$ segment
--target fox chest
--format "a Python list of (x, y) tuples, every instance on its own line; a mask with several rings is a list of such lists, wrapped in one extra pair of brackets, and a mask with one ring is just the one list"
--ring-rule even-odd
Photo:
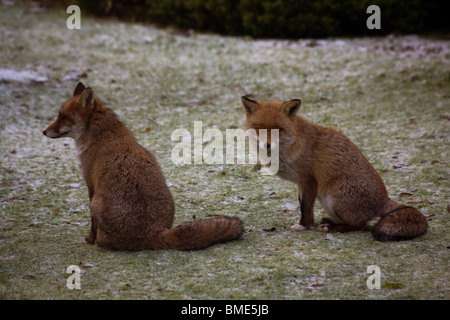
[(288, 160), (287, 162), (285, 158), (280, 157), (279, 162), (279, 166), (277, 174), (280, 178), (293, 182), (298, 183), (301, 177), (301, 171), (289, 161)]

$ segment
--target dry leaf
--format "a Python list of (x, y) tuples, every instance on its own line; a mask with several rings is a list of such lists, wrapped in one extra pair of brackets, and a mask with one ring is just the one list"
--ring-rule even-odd
[(386, 288), (395, 289), (400, 289), (405, 287), (405, 284), (398, 282), (385, 282), (385, 284)]
[(79, 265), (81, 268), (90, 267), (94, 267), (94, 265), (90, 263), (86, 262), (84, 262), (80, 261)]

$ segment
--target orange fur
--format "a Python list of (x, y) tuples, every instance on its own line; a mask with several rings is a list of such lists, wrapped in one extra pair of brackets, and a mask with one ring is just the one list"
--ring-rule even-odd
[(85, 239), (87, 243), (94, 243), (103, 248), (119, 250), (170, 249), (187, 250), (205, 248), (213, 244), (239, 238), (243, 232), (242, 220), (236, 218), (222, 217), (197, 221), (172, 228), (175, 209), (173, 199), (156, 159), (137, 142), (129, 130), (120, 122), (112, 111), (105, 107), (101, 100), (94, 96), (93, 90), (79, 83), (74, 92), (73, 97), (63, 104), (56, 120), (42, 133), (51, 138), (72, 137), (75, 141), (81, 169), (89, 191), (91, 219), (91, 230), (89, 236)]
[[(408, 239), (425, 233), (427, 229), (427, 219), (416, 209), (402, 206), (390, 199), (381, 177), (351, 140), (334, 129), (315, 125), (295, 115), (302, 103), (298, 99), (285, 102), (277, 101), (255, 101), (242, 96), (242, 102), (246, 111), (246, 129), (279, 129), (279, 176), (297, 184), (301, 213), (300, 225), (305, 229), (310, 229), (314, 216), (313, 208), (317, 197), (328, 216), (319, 226), (319, 230), (344, 232), (361, 229), (371, 220), (378, 217), (382, 218), (375, 227), (373, 234), (375, 239), (380, 241)], [(267, 142), (271, 142), (269, 137)]]

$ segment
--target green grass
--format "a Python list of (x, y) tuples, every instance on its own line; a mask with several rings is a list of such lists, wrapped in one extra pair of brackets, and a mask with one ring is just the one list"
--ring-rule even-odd
[[(413, 37), (399, 37), (325, 40), (314, 45), (309, 41), (263, 41), (207, 35), (183, 36), (146, 26), (82, 17), (82, 30), (67, 30), (66, 25), (67, 14), (61, 9), (36, 14), (21, 5), (1, 6), (0, 69), (34, 71), (47, 82), (0, 80), (0, 180), (0, 299), (449, 299), (449, 151), (450, 41)], [(173, 165), (169, 155), (175, 143), (170, 141), (172, 130), (184, 127), (193, 132), (193, 121), (203, 121), (203, 128), (243, 128), (244, 112), (240, 105), (240, 96), (251, 94), (257, 99), (303, 99), (299, 114), (315, 123), (334, 127), (348, 135), (363, 151), (381, 174), (393, 199), (419, 208), (429, 219), (429, 232), (424, 236), (400, 243), (381, 243), (373, 241), (369, 230), (344, 234), (333, 234), (332, 238), (318, 231), (294, 232), (289, 227), (299, 216), (299, 212), (283, 212), (286, 203), (297, 206), (296, 186), (278, 178), (262, 176), (249, 165)], [(41, 133), (56, 116), (59, 107), (70, 95), (79, 80), (94, 88), (96, 94), (114, 110), (135, 135), (138, 141), (156, 155), (177, 204), (175, 224), (215, 215), (236, 215), (243, 219), (246, 231), (242, 240), (214, 246), (204, 251), (183, 252), (171, 251), (110, 252), (82, 242), (89, 231), (88, 193), (78, 168), (74, 143), (71, 139), (50, 140)], [(69, 290), (66, 285), (68, 265), (82, 265), (81, 290)], [(381, 271), (381, 289), (369, 290), (366, 285), (369, 265), (378, 265)], [(316, 205), (316, 222), (323, 214), (321, 207)], [(406, 166), (393, 168), (401, 160)]]

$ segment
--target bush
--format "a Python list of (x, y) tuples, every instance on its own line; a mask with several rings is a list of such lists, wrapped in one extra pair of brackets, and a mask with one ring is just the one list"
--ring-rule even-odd
[[(324, 0), (313, 1), (303, 0), (114, 0), (104, 0), (94, 1), (80, 0), (80, 7), (96, 15), (117, 17), (121, 19), (138, 22), (148, 22), (163, 26), (216, 32), (231, 35), (247, 35), (259, 38), (287, 38), (320, 37), (350, 35), (366, 35), (395, 33), (417, 33), (435, 31), (448, 31), (446, 20), (443, 0), (433, 2), (426, 0), (348, 0), (344, 1)], [(381, 30), (367, 30), (366, 21), (369, 16), (366, 12), (367, 7), (372, 4), (377, 4), (381, 10)]]

